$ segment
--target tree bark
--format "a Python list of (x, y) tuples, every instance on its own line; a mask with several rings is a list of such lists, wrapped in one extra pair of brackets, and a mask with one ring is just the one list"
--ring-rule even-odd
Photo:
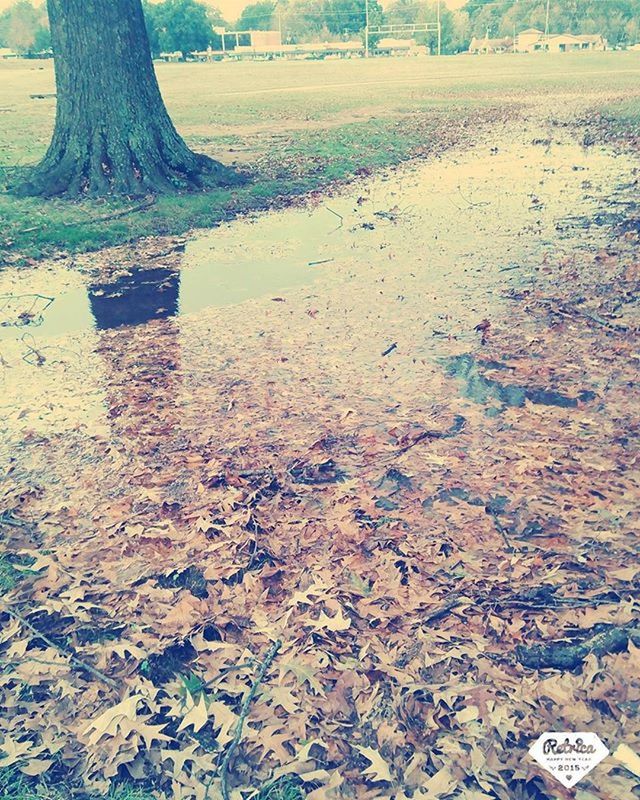
[(192, 152), (178, 134), (165, 108), (153, 67), (141, 0), (47, 0), (55, 62), (57, 101), (55, 129), (47, 154), (25, 183), (16, 189), (17, 193), (44, 196), (68, 196), (117, 194), (129, 196), (238, 183), (238, 176), (232, 170), (206, 156)]

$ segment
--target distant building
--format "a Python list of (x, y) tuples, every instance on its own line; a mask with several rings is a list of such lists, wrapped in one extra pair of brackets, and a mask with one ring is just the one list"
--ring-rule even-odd
[(513, 52), (521, 53), (544, 52), (556, 52), (601, 51), (606, 49), (607, 43), (601, 34), (576, 34), (564, 33), (547, 35), (539, 29), (531, 28), (518, 33), (515, 40), (509, 37), (501, 38), (484, 38), (474, 37), (470, 42), (469, 52), (475, 54), (483, 54)]
[(404, 55), (427, 55), (428, 49), (426, 46), (417, 44), (415, 39), (391, 38), (380, 38), (376, 43), (372, 45), (372, 50), (379, 55), (397, 56)]
[(548, 41), (548, 50), (551, 52), (565, 52), (591, 50), (595, 50), (602, 51), (606, 49), (606, 41), (601, 34), (584, 34), (574, 35), (566, 33), (564, 34), (550, 35)]
[(0, 60), (16, 59), (19, 57), (17, 53), (8, 48), (0, 48)]
[(164, 52), (160, 53), (159, 58), (164, 61), (169, 62), (178, 62), (184, 60), (184, 54), (180, 51), (176, 51), (172, 52)]
[(562, 33), (545, 35), (542, 31), (535, 29), (527, 29), (516, 36), (514, 50), (519, 53), (542, 52), (571, 52), (595, 50), (601, 51), (606, 49), (606, 41), (601, 34), (578, 34)]
[(534, 28), (530, 28), (519, 33), (515, 38), (515, 45), (514, 50), (517, 52), (533, 52), (544, 49), (545, 36), (543, 31)]
[(489, 54), (509, 52), (513, 52), (513, 39), (508, 37), (502, 38), (478, 38), (474, 37), (471, 41), (469, 48), (469, 52), (473, 54)]

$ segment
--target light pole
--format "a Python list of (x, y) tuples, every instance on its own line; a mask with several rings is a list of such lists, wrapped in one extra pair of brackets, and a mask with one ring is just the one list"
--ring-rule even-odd
[(550, 4), (550, 0), (547, 0), (546, 7), (545, 33), (546, 47), (547, 51), (549, 51), (549, 26)]
[(365, 0), (365, 57), (369, 58), (370, 53), (369, 52), (369, 0)]
[(437, 0), (437, 24), (438, 28), (437, 35), (437, 55), (440, 56), (441, 54), (441, 25), (440, 4), (440, 0)]

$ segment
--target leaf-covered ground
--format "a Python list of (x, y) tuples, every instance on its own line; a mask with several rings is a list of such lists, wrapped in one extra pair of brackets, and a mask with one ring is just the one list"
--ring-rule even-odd
[[(638, 162), (578, 153), (561, 128), (537, 125), (496, 131), (497, 146), (479, 145), (473, 194), (466, 185), (443, 187), (439, 205), (452, 203), (448, 230), (407, 204), (406, 194), (419, 196), (425, 171), (363, 184), (325, 255), (337, 254), (314, 284), (231, 306), (40, 342), (27, 337), (3, 348), (4, 430), (9, 445), (0, 504), (3, 539), (0, 673), (1, 766), (98, 792), (127, 777), (169, 798), (218, 798), (225, 780), (233, 798), (250, 795), (253, 787), (287, 776), (310, 798), (462, 800), (617, 800), (634, 796), (639, 784), (628, 759), (609, 757), (573, 791), (565, 790), (526, 756), (531, 742), (547, 729), (596, 731), (611, 750), (638, 743), (638, 497), (638, 298), (637, 222), (629, 221), (634, 189), (620, 184)], [(133, 251), (108, 251), (74, 265), (92, 281), (108, 281), (144, 262), (177, 270), (180, 254), (152, 241)], [(512, 178), (489, 164), (519, 136), (551, 158)], [(439, 168), (454, 175), (476, 164), (455, 154)], [(237, 748), (232, 745), (251, 686), (257, 688)], [(259, 666), (270, 648), (273, 659), (258, 686)]]

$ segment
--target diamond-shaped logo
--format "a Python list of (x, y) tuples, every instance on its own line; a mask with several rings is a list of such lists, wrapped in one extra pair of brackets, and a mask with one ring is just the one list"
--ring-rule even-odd
[(609, 754), (609, 750), (595, 733), (583, 732), (568, 732), (549, 732), (542, 734), (529, 750), (530, 755), (545, 769), (564, 785), (572, 788)]

